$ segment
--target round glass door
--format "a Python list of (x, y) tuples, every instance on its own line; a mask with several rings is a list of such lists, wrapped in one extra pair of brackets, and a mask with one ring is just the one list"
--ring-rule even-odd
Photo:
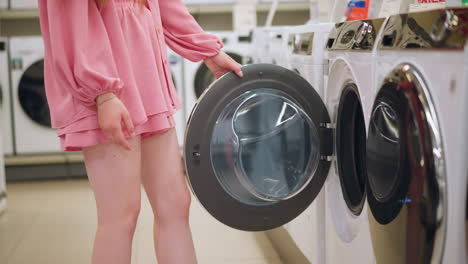
[[(265, 205), (289, 199), (294, 196), (304, 188), (310, 180), (319, 160), (318, 141), (318, 132), (313, 123), (298, 105), (291, 100), (288, 95), (280, 91), (267, 88), (260, 88), (253, 91), (248, 91), (238, 97), (225, 107), (218, 120), (213, 132), (210, 150), (213, 167), (217, 179), (229, 194), (243, 203), (249, 203), (253, 205)], [(233, 185), (233, 180), (238, 182)]]
[(369, 216), (372, 236), (377, 263), (439, 263), (441, 259), (445, 236), (446, 222), (444, 217), (446, 210), (446, 176), (443, 168), (444, 160), (441, 135), (438, 119), (427, 88), (419, 72), (410, 64), (403, 64), (388, 75), (378, 93), (373, 107), (367, 141), (368, 201), (371, 212)]
[(324, 105), (319, 96), (306, 80), (295, 73), (279, 66), (259, 64), (243, 66), (244, 78), (239, 78), (232, 73), (225, 75), (213, 84), (200, 99), (193, 111), (188, 124), (185, 145), (185, 156), (188, 179), (194, 193), (202, 204), (215, 218), (234, 228), (251, 231), (267, 230), (287, 223), (305, 210), (322, 188), (330, 165), (325, 157), (329, 155), (331, 133), (322, 126), (330, 121)]
[(47, 127), (51, 127), (50, 112), (46, 96), (44, 80), (44, 60), (39, 60), (26, 69), (19, 83), (18, 96), (21, 107), (28, 117), (37, 124)]

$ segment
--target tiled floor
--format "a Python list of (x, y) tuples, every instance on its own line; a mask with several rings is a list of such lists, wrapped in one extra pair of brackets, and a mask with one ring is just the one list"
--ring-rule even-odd
[[(96, 223), (96, 217), (95, 206), (91, 190), (86, 180), (66, 180), (59, 181), (28, 183), (17, 183), (8, 185), (8, 211), (0, 217), (0, 264), (89, 264)], [(250, 233), (233, 230), (217, 222), (204, 211), (195, 199), (193, 199), (191, 222), (198, 258), (200, 264), (282, 264), (281, 260), (264, 233)], [(143, 200), (142, 210), (134, 240), (132, 264), (147, 264), (156, 263), (155, 257), (153, 253), (152, 230), (152, 215), (150, 207), (145, 194)]]

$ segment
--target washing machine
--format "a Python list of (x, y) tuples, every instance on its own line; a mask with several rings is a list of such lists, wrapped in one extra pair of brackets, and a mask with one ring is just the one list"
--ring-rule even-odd
[(323, 23), (321, 24), (316, 24), (296, 26), (290, 28), (288, 32), (287, 67), (296, 72), (303, 77), (316, 88), (318, 93), (322, 96), (324, 95), (324, 76), (329, 67), (325, 57), (325, 48), (329, 33), (336, 26), (332, 23)]
[(287, 53), (288, 45), (288, 36), (289, 26), (273, 26), (264, 29), (266, 34), (264, 42), (264, 46), (266, 54), (266, 59), (261, 63), (267, 63), (276, 64), (288, 68), (288, 51)]
[[(282, 49), (286, 54), (287, 63), (283, 66), (290, 69), (303, 77), (320, 96), (323, 96), (324, 76), (325, 70), (328, 66), (324, 59), (325, 51), (324, 47), (328, 39), (328, 35), (335, 24), (330, 23), (328, 24), (317, 24), (297, 26), (290, 27), (285, 35), (287, 47)], [(298, 247), (309, 260), (312, 263), (325, 263), (325, 213), (325, 208), (324, 191), (321, 191), (317, 196), (312, 204), (299, 216), (293, 221), (284, 226), (289, 233)]]
[(367, 160), (368, 182), (367, 202), (369, 210), (369, 220), (372, 242), (377, 263), (466, 263), (465, 219), (468, 166), (466, 160), (467, 144), (468, 78), (467, 64), (468, 10), (460, 8), (396, 15), (390, 17), (386, 25), (375, 56), (375, 98), (372, 109), (367, 142)]
[(41, 37), (32, 36), (30, 37), (14, 37), (10, 38), (10, 56), (12, 96), (15, 146), (16, 154), (46, 153), (57, 152), (61, 151), (59, 139), (55, 130), (51, 128), (51, 124), (50, 113), (47, 101), (44, 83), (44, 52), (43, 41)]
[(177, 136), (179, 141), (179, 145), (182, 146), (184, 137), (186, 120), (185, 109), (184, 96), (185, 92), (184, 85), (184, 59), (179, 55), (173, 51), (169, 47), (167, 50), (168, 56), (168, 60), (170, 64), (172, 79), (178, 95), (182, 102), (182, 109), (178, 111), (174, 114), (174, 120), (175, 120)]
[(271, 26), (269, 27), (256, 27), (252, 32), (252, 43), (250, 52), (252, 57), (252, 63), (265, 63), (276, 64), (287, 68), (288, 58), (287, 48), (288, 46), (288, 41), (287, 37), (290, 26)]
[(268, 45), (267, 41), (268, 37), (268, 32), (269, 28), (267, 27), (257, 27), (252, 30), (251, 36), (252, 40), (251, 41), (252, 43), (249, 50), (251, 55), (251, 59), (252, 63), (256, 64), (261, 63), (267, 63), (269, 54), (268, 51), (267, 47)]
[(0, 38), (0, 98), (0, 107), (2, 114), (2, 123), (3, 151), (4, 155), (12, 155), (14, 151), (13, 152), (13, 147), (14, 143), (12, 133), (12, 123), (10, 90), (8, 56), (8, 40), (5, 38)]
[(10, 0), (10, 8), (15, 9), (37, 9), (38, 7), (38, 1), (36, 0)]
[(325, 192), (326, 252), (327, 259), (326, 263), (344, 263), (352, 260), (353, 263), (374, 263), (375, 259), (371, 240), (366, 203), (367, 176), (366, 163), (366, 136), (373, 100), (372, 71), (373, 63), (373, 53), (375, 49), (377, 36), (383, 27), (385, 19), (375, 19), (338, 23), (330, 34), (326, 45), (328, 62), (327, 83), (324, 91), (327, 108), (332, 120), (331, 125), (334, 131), (335, 143), (332, 166), (326, 182)]
[[(187, 111), (186, 114), (187, 119), (191, 110), (200, 96), (204, 91), (215, 79), (214, 75), (209, 70), (203, 62), (193, 62), (185, 60), (184, 64), (185, 84), (185, 103)], [(222, 40), (224, 44), (223, 50), (236, 61), (241, 64), (247, 63), (250, 56), (250, 51), (251, 37), (247, 33), (246, 35), (234, 32), (226, 31), (215, 31), (210, 33), (219, 36)]]
[[(274, 64), (251, 64), (243, 67), (244, 77), (239, 79), (234, 73), (229, 73), (216, 80), (202, 95), (195, 106), (188, 121), (184, 147), (184, 160), (187, 173), (187, 180), (194, 195), (211, 215), (219, 221), (233, 228), (248, 231), (263, 231), (285, 225), (299, 217), (311, 206), (330, 183), (326, 183), (334, 159), (340, 159), (339, 164), (347, 163), (346, 157), (340, 154), (335, 156), (335, 144), (342, 147), (337, 150), (365, 142), (365, 128), (361, 129), (365, 121), (334, 124), (334, 116), (330, 114), (324, 99), (306, 79), (292, 70)], [(370, 33), (356, 39), (361, 46), (370, 41), (374, 35)], [(338, 105), (342, 113), (349, 109), (347, 95)], [(344, 125), (355, 123), (362, 126), (354, 130)], [(344, 137), (345, 132), (352, 132), (357, 135)], [(345, 263), (360, 263), (348, 258)], [(362, 254), (372, 255), (372, 247), (369, 252), (361, 251)], [(324, 223), (322, 229), (331, 224), (334, 229), (334, 223)], [(308, 226), (307, 222), (302, 225), (303, 233)], [(357, 254), (353, 254), (358, 261), (363, 258)], [(341, 133), (337, 133), (335, 126), (340, 126)], [(358, 156), (364, 158), (366, 154)]]
[(195, 106), (188, 121), (184, 147), (184, 158), (188, 181), (193, 193), (208, 212), (221, 222), (233, 228), (248, 231), (262, 231), (282, 226), (299, 216), (307, 209), (322, 190), (331, 162), (326, 158), (332, 154), (332, 133), (322, 124), (329, 124), (330, 120), (325, 105), (320, 96), (309, 82), (293, 71), (277, 65), (269, 64), (251, 64), (241, 67), (245, 77), (239, 78), (231, 72), (216, 80), (201, 96)]

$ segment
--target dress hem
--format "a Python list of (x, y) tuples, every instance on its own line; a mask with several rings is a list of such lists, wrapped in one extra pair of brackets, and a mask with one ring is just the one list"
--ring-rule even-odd
[[(84, 150), (82, 148), (92, 147), (97, 145), (111, 142), (111, 140), (104, 134), (102, 130), (98, 128), (99, 129), (92, 129), (84, 131), (68, 133), (59, 136), (62, 151), (71, 152)], [(141, 136), (143, 140), (152, 136), (166, 132), (171, 129), (175, 128), (175, 122), (172, 115), (162, 114), (149, 116), (147, 121), (144, 123), (135, 127), (135, 134)], [(124, 135), (127, 139), (133, 138), (125, 130)]]

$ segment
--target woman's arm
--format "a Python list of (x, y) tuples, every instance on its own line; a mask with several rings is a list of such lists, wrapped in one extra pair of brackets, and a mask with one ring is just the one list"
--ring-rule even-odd
[(221, 50), (223, 43), (218, 37), (203, 31), (203, 30), (189, 12), (187, 8), (181, 0), (159, 0), (160, 13), (166, 42), (175, 52), (188, 59), (195, 62), (203, 60), (207, 66), (217, 78), (228, 72), (233, 71), (240, 77), (242, 77), (241, 65), (236, 62)]
[(218, 54), (223, 46), (222, 41), (217, 36), (204, 32), (204, 31), (189, 12), (187, 8), (181, 0), (158, 0), (160, 12), (166, 43), (176, 52), (188, 59), (195, 62), (203, 60), (208, 57), (212, 57)]
[(95, 99), (103, 93), (116, 92), (124, 86), (119, 77), (108, 35), (97, 5), (95, 1), (83, 0), (39, 0), (39, 10), (42, 33), (46, 47), (46, 56), (50, 63), (54, 77), (59, 84), (70, 91), (75, 98), (85, 105), (92, 106), (96, 104)]

